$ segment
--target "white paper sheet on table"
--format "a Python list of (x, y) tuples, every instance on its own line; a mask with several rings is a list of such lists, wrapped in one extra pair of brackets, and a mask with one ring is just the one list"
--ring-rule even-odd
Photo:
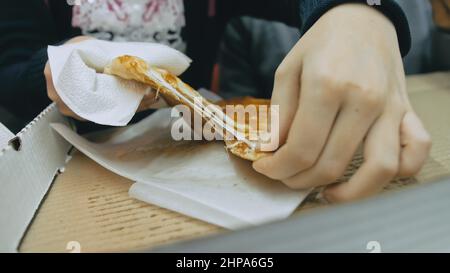
[(171, 117), (169, 109), (161, 109), (137, 124), (106, 133), (100, 137), (109, 140), (101, 142), (91, 142), (63, 124), (51, 124), (54, 129), (79, 150), (109, 170), (137, 182), (131, 187), (129, 192), (132, 197), (212, 223), (231, 229), (260, 224), (288, 217), (307, 195), (310, 191), (292, 191), (278, 181), (271, 180), (253, 171), (250, 163), (227, 153), (222, 142), (174, 141), (170, 134)]

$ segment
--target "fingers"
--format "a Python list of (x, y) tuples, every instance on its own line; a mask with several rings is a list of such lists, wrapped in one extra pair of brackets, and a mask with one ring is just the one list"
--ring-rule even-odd
[[(297, 64), (291, 64), (289, 56), (295, 53), (291, 51), (280, 66), (277, 69), (275, 74), (274, 87), (270, 104), (279, 106), (279, 136), (280, 144), (284, 143), (287, 137), (291, 123), (294, 117), (298, 106), (300, 85), (301, 65)], [(296, 59), (300, 61), (300, 58)]]
[(400, 162), (399, 177), (407, 177), (416, 175), (420, 170), (424, 164), (429, 154), (431, 147), (431, 139), (428, 133), (417, 116), (413, 111), (410, 111), (405, 114), (400, 128), (401, 145)]
[(323, 193), (325, 198), (332, 202), (343, 202), (360, 199), (369, 196), (382, 190), (384, 186), (388, 184), (396, 175), (399, 169), (400, 139), (400, 124), (402, 117), (399, 115), (395, 116), (384, 113), (376, 122), (369, 132), (365, 143), (364, 152), (364, 162), (358, 170), (348, 182), (332, 185), (326, 188)]
[(317, 163), (311, 168), (282, 181), (291, 188), (298, 189), (305, 189), (313, 187), (325, 185), (334, 182), (343, 175), (367, 132), (377, 116), (376, 111), (368, 107), (361, 109), (355, 109), (354, 106), (348, 106), (343, 109), (339, 115), (324, 149)]
[(281, 180), (288, 178), (300, 172), (313, 166), (322, 151), (334, 122), (340, 106), (340, 100), (335, 98), (331, 98), (324, 92), (334, 92), (335, 90), (327, 89), (327, 86), (321, 86), (311, 80), (303, 84), (300, 102), (298, 109), (291, 126), (286, 143), (277, 151), (273, 154), (263, 158), (253, 164), (254, 169), (270, 178)]

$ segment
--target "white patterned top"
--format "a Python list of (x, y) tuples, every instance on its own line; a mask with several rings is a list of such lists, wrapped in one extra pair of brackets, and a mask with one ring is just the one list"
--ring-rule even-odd
[(72, 25), (81, 29), (83, 34), (95, 37), (99, 39), (115, 41), (125, 41), (156, 42), (165, 44), (181, 51), (185, 51), (186, 46), (181, 36), (181, 31), (185, 24), (184, 9), (183, 0), (81, 0), (73, 9)]

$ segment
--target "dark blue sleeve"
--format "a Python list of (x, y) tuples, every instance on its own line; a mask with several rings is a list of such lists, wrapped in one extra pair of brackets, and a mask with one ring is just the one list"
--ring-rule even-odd
[[(12, 1), (0, 0), (1, 3), (6, 2), (0, 10), (0, 105), (16, 116), (28, 120), (32, 118), (41, 111), (51, 102), (47, 97), (45, 77), (43, 73), (47, 58), (47, 45), (60, 43), (73, 33), (58, 33), (61, 27), (60, 20), (56, 21), (48, 5), (42, 0), (18, 0)], [(69, 8), (64, 9), (57, 6), (55, 13), (63, 15)], [(64, 0), (59, 3), (66, 4)], [(57, 3), (56, 1), (48, 1)]]
[(43, 1), (31, 1), (19, 0), (9, 2), (3, 6), (0, 13), (0, 105), (19, 117), (28, 119), (32, 118), (44, 108), (51, 101), (47, 98), (46, 91), (45, 77), (43, 73), (47, 58), (46, 46), (53, 37), (49, 14)]
[(7, 65), (0, 67), (0, 79), (2, 82), (0, 97), (0, 105), (19, 117), (27, 119), (31, 119), (48, 105), (51, 103), (46, 94), (46, 85), (43, 73), (47, 58), (46, 47), (34, 53), (28, 60)]
[(411, 48), (411, 36), (407, 18), (400, 6), (393, 0), (319, 0), (300, 0), (299, 6), (300, 12), (300, 27), (302, 35), (308, 31), (321, 16), (329, 10), (338, 5), (353, 2), (358, 3), (358, 2), (366, 4), (375, 3), (379, 2), (379, 5), (374, 4), (370, 5), (381, 12), (392, 21), (396, 29), (401, 52), (402, 56), (406, 56)]

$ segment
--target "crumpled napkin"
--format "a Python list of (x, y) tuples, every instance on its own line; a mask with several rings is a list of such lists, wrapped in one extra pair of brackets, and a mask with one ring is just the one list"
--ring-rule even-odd
[(123, 55), (134, 55), (157, 67), (165, 69), (177, 75), (181, 74), (189, 67), (191, 60), (181, 52), (164, 45), (153, 43), (121, 42), (112, 42), (97, 40), (87, 40), (79, 43), (48, 47), (48, 55), (53, 81), (56, 91), (64, 103), (79, 116), (87, 120), (100, 124), (114, 126), (122, 126), (127, 125), (134, 115), (142, 99), (150, 87), (130, 81), (124, 80), (102, 73), (105, 66), (114, 58)]

